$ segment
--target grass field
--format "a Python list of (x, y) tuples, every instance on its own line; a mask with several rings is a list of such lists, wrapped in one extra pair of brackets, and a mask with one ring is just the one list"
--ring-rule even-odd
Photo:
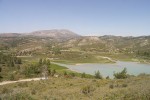
[(62, 76), (63, 77), (55, 78), (51, 77), (47, 80), (35, 81), (18, 83), (1, 86), (0, 87), (0, 98), (3, 100), (71, 100), (92, 100), (141, 100), (149, 100), (150, 98), (150, 76), (148, 75), (140, 75), (142, 76), (128, 78), (128, 79), (113, 80), (105, 79), (101, 80), (97, 79), (91, 79), (75, 77), (71, 78), (66, 78)]

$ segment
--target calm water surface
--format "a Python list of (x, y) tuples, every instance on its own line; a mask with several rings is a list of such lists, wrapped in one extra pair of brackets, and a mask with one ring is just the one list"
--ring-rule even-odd
[(80, 64), (74, 65), (62, 64), (58, 64), (64, 66), (70, 69), (71, 70), (77, 71), (82, 73), (83, 72), (93, 75), (94, 75), (95, 71), (98, 71), (99, 70), (104, 77), (109, 76), (112, 78), (113, 78), (113, 74), (114, 72), (118, 72), (122, 70), (124, 69), (122, 68), (127, 68), (127, 73), (133, 75), (137, 75), (141, 73), (143, 73), (150, 74), (150, 64), (143, 64), (135, 62), (127, 62), (117, 61), (117, 63), (111, 64), (92, 64), (94, 63), (90, 64), (92, 63), (88, 64)]

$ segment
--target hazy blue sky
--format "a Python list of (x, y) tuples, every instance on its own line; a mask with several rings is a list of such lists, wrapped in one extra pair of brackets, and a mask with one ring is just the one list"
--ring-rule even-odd
[(103, 34), (112, 35), (121, 35), (125, 36), (132, 35), (136, 36), (141, 35), (150, 35), (150, 0), (0, 0), (0, 33), (5, 32), (31, 32), (36, 30), (55, 29), (68, 29), (82, 35), (105, 35)]

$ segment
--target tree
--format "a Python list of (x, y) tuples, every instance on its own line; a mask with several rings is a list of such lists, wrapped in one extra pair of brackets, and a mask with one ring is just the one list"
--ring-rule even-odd
[(20, 65), (17, 65), (17, 69), (20, 70)]
[(55, 75), (56, 71), (54, 68), (51, 74), (53, 77)]
[(81, 75), (81, 78), (86, 78), (86, 75), (84, 71)]
[(102, 79), (102, 77), (99, 71), (99, 69), (96, 73), (95, 71), (95, 78), (100, 79)]
[(53, 53), (56, 55), (61, 54), (60, 48), (58, 47), (54, 47), (53, 49)]
[(75, 77), (75, 73), (74, 74), (73, 72), (69, 74), (73, 77)]
[(10, 80), (13, 81), (15, 80), (15, 78), (13, 74), (10, 75)]
[(49, 58), (47, 61), (47, 65), (50, 65), (51, 64)]
[(42, 64), (47, 64), (47, 63), (46, 59), (44, 59)]
[(115, 73), (114, 72), (114, 77), (117, 79), (123, 79), (127, 78), (127, 69), (125, 67), (121, 72)]
[(43, 65), (42, 70), (43, 77), (46, 79), (48, 78), (48, 73), (49, 73), (47, 65)]
[(17, 63), (18, 64), (22, 64), (22, 62), (21, 58), (18, 58)]
[(48, 68), (48, 75), (52, 75), (50, 74), (52, 73), (50, 68)]
[(11, 61), (11, 67), (14, 67), (15, 66), (14, 61)]
[(66, 70), (65, 72), (64, 70), (64, 76), (68, 75), (67, 74)]
[(0, 82), (3, 78), (0, 74)]

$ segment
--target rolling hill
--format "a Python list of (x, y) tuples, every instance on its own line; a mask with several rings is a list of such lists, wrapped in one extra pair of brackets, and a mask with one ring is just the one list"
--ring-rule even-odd
[(71, 31), (63, 29), (59, 30), (55, 29), (53, 30), (47, 30), (35, 31), (30, 33), (22, 34), (18, 33), (14, 33), (0, 34), (0, 49), (3, 50), (7, 49), (8, 50), (13, 50), (13, 52), (21, 53), (26, 52), (22, 54), (28, 54), (28, 52), (30, 52), (29, 54), (47, 54), (52, 53), (54, 49), (57, 50), (59, 49), (63, 54), (64, 51), (73, 52), (84, 52), (89, 54), (89, 53), (93, 54), (94, 53), (98, 55), (105, 54), (103, 55), (107, 54), (108, 57), (110, 54), (118, 56), (118, 54), (125, 55), (125, 56), (130, 55), (128, 56), (133, 55), (132, 57), (138, 57), (146, 59), (150, 58), (150, 36), (143, 36), (135, 37), (131, 36), (127, 37), (117, 36), (106, 35), (102, 36), (81, 36)]

